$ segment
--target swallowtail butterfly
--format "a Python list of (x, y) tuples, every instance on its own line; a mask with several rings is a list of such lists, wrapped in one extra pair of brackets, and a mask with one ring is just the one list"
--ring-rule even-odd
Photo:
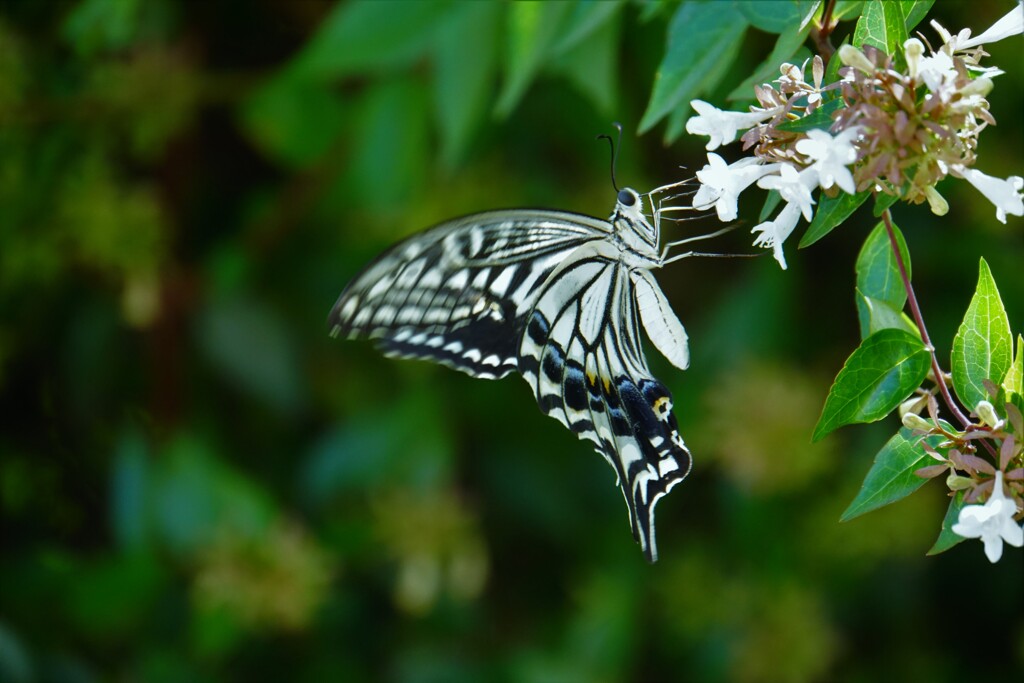
[(660, 209), (655, 209), (653, 195), (675, 185), (650, 192), (652, 222), (646, 219), (640, 195), (632, 189), (619, 190), (614, 210), (607, 221), (568, 212), (548, 210), (497, 210), (455, 219), (401, 241), (370, 264), (344, 289), (329, 316), (330, 335), (373, 339), (388, 356), (432, 360), (480, 378), (496, 379), (518, 371), (531, 388), (542, 411), (562, 422), (582, 439), (590, 440), (613, 468), (626, 502), (633, 534), (650, 562), (657, 561), (654, 514), (656, 502), (689, 473), (692, 458), (678, 431), (670, 392), (649, 371), (640, 340), (641, 323), (653, 345), (674, 365), (684, 370), (688, 364), (687, 336), (650, 271), (693, 252), (667, 258), (668, 248), (691, 240), (660, 246)]

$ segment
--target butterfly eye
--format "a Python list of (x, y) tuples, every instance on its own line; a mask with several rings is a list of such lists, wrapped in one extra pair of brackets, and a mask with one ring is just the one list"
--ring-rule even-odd
[(636, 205), (637, 196), (635, 192), (624, 188), (623, 190), (619, 191), (617, 198), (618, 203), (622, 204), (623, 206), (630, 207)]

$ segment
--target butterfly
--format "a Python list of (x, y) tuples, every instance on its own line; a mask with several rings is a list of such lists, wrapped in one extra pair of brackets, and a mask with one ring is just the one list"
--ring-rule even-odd
[(401, 241), (369, 264), (341, 293), (327, 320), (333, 337), (372, 338), (387, 356), (431, 360), (480, 378), (497, 379), (518, 371), (530, 386), (541, 410), (590, 442), (612, 467), (627, 506), (633, 535), (649, 562), (657, 561), (654, 512), (656, 503), (689, 473), (692, 456), (679, 433), (669, 390), (650, 373), (641, 345), (640, 326), (656, 348), (677, 368), (686, 369), (689, 361), (687, 334), (650, 271), (696, 252), (667, 257), (670, 247), (717, 233), (660, 245), (660, 216), (674, 207), (655, 208), (653, 195), (681, 185), (677, 183), (649, 192), (652, 221), (645, 217), (641, 195), (628, 187), (619, 191), (609, 220), (556, 210), (495, 210), (454, 219)]

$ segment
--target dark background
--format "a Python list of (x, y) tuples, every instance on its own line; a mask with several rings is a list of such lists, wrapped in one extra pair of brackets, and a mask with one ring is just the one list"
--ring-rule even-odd
[[(368, 344), (328, 339), (325, 316), (346, 282), (376, 254), (403, 236), (455, 215), (505, 206), (548, 206), (605, 217), (613, 206), (606, 145), (593, 138), (624, 122), (618, 180), (642, 191), (683, 177), (704, 163), (703, 138), (663, 144), (663, 126), (637, 137), (673, 9), (624, 4), (586, 46), (596, 51), (545, 62), (523, 96), (495, 117), (508, 43), (508, 5), (462, 10), (458, 20), (436, 26), (416, 14), (451, 10), (445, 3), (396, 5), (390, 25), (344, 43), (345, 4), (283, 0), (205, 2), (87, 0), (0, 3), (0, 681), (649, 681), (1002, 680), (1024, 667), (1021, 551), (1008, 548), (1000, 564), (989, 565), (975, 540), (927, 558), (947, 504), (941, 485), (933, 481), (909, 499), (846, 524), (836, 522), (897, 421), (847, 428), (812, 446), (808, 439), (833, 376), (859, 340), (853, 297), (853, 260), (874, 221), (866, 209), (807, 251), (787, 244), (788, 272), (769, 259), (692, 259), (657, 274), (691, 338), (692, 369), (682, 374), (651, 351), (653, 371), (674, 391), (678, 422), (697, 463), (690, 477), (658, 506), (660, 563), (649, 567), (634, 543), (611, 471), (589, 447), (539, 411), (522, 381), (482, 382), (430, 364), (385, 360)], [(912, 254), (915, 286), (943, 364), (984, 255), (991, 266), (1016, 331), (1024, 318), (1022, 219), (996, 223), (993, 207), (964, 181), (941, 183), (951, 211), (939, 219), (922, 206), (893, 208)], [(989, 97), (998, 126), (983, 133), (977, 168), (999, 177), (1022, 173), (1022, 50), (1019, 36), (993, 45), (989, 62), (1007, 69)], [(943, 2), (930, 14), (951, 30), (988, 28), (1011, 4)], [(708, 98), (718, 104), (768, 53), (775, 38), (751, 29), (737, 63)], [(340, 56), (330, 77), (299, 78), (301, 59), (318, 49)], [(444, 62), (480, 75), (474, 97), (439, 77)], [(751, 238), (745, 227), (711, 244), (717, 251), (749, 253)], [(763, 196), (753, 189), (740, 202), (745, 226), (754, 226)], [(710, 220), (665, 229), (670, 238), (713, 230)]]

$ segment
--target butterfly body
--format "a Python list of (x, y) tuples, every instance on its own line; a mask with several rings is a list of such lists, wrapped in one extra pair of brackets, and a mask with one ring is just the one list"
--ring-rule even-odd
[(687, 337), (650, 271), (663, 265), (657, 216), (653, 225), (645, 218), (638, 193), (623, 189), (608, 221), (567, 212), (539, 210), (490, 211), (450, 221), (400, 242), (373, 262), (343, 291), (328, 318), (332, 336), (374, 339), (387, 355), (431, 360), (481, 378), (499, 378), (518, 371), (529, 384), (542, 411), (559, 420), (581, 438), (591, 441), (614, 469), (627, 504), (633, 533), (649, 560), (655, 561), (654, 510), (656, 501), (687, 475), (692, 460), (676, 426), (669, 390), (650, 374), (638, 335), (641, 324), (656, 348), (681, 369), (688, 365)]

